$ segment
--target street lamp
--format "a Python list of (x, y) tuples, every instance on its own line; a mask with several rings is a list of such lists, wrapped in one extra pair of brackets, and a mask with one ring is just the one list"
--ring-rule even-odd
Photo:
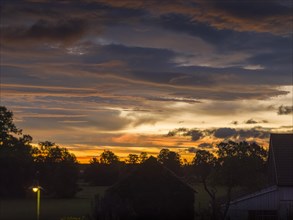
[(41, 219), (40, 218), (40, 195), (41, 187), (39, 186), (35, 186), (32, 188), (33, 192), (37, 193), (37, 220)]

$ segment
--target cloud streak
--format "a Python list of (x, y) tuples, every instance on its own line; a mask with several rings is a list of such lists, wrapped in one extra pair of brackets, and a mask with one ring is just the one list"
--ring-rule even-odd
[(38, 140), (47, 139), (71, 148), (82, 155), (82, 147), (91, 154), (107, 147), (124, 153), (128, 150), (148, 149), (152, 152), (168, 146), (181, 152), (193, 151), (192, 148), (213, 149), (213, 144), (226, 139), (246, 139), (267, 142), (269, 132), (290, 132), (292, 117), (292, 40), (290, 32), (292, 5), (284, 1), (226, 1), (178, 0), (171, 1), (93, 0), (65, 1), (26, 0), (22, 1), (4, 1), (1, 5), (1, 103), (14, 111), (18, 125)]

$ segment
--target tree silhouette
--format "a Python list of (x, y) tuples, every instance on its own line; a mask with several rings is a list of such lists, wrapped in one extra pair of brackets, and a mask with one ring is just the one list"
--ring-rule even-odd
[[(267, 155), (267, 151), (256, 143), (241, 142), (237, 143), (232, 141), (224, 142), (217, 145), (216, 157), (208, 151), (202, 150), (197, 151), (193, 163), (195, 175), (199, 177), (204, 186), (204, 188), (210, 197), (211, 198), (212, 212), (212, 218), (215, 219), (221, 218), (225, 219), (230, 203), (233, 190), (237, 187), (245, 187), (250, 188), (255, 187), (259, 187), (262, 181), (258, 181), (262, 175), (265, 169), (265, 163)], [(216, 190), (215, 186), (222, 186), (226, 188), (226, 202), (224, 210), (222, 213), (218, 207), (219, 204), (216, 203)]]
[(13, 196), (24, 196), (26, 191), (36, 180), (36, 173), (38, 173), (37, 178), (42, 185), (49, 194), (60, 197), (70, 197), (74, 195), (76, 191), (76, 185), (78, 174), (77, 162), (75, 156), (69, 152), (66, 148), (61, 148), (53, 143), (48, 141), (39, 143), (39, 148), (31, 147), (32, 137), (28, 135), (23, 135), (21, 129), (17, 128), (13, 121), (13, 113), (3, 106), (0, 106), (0, 178), (0, 196), (12, 197)]
[(135, 154), (129, 154), (127, 160), (126, 158), (126, 163), (133, 165), (135, 165), (139, 163), (139, 158), (140, 160), (139, 155)]
[(108, 150), (104, 150), (104, 151), (100, 156), (100, 160), (101, 164), (107, 164), (109, 165), (117, 163), (119, 160), (118, 156), (113, 153), (112, 151)]
[(215, 171), (216, 173), (217, 165), (217, 159), (213, 154), (206, 150), (198, 150), (193, 160), (194, 172), (195, 174), (203, 185), (205, 190), (208, 194), (209, 195), (211, 200), (212, 216), (213, 219), (216, 219), (217, 213), (216, 194), (216, 190), (213, 185), (213, 184), (210, 183), (210, 178)]
[(179, 175), (180, 175), (182, 171), (181, 170), (181, 159), (179, 154), (173, 151), (171, 151), (168, 149), (162, 149), (159, 154), (158, 157), (158, 161), (166, 167), (174, 172)]
[(139, 156), (139, 161), (140, 163), (144, 163), (149, 157), (147, 153), (145, 152), (141, 152)]
[(59, 197), (73, 197), (77, 190), (78, 170), (77, 161), (75, 155), (71, 154), (66, 148), (62, 148), (54, 143), (47, 141), (39, 143), (39, 148), (35, 149), (35, 160), (37, 165), (37, 169), (40, 174), (40, 184), (45, 188), (47, 193), (54, 196)]
[(22, 135), (22, 130), (17, 128), (13, 121), (13, 113), (3, 106), (0, 106), (0, 148), (0, 196), (14, 196), (18, 197), (20, 196), (24, 196), (26, 188), (29, 184), (33, 175), (33, 158), (31, 153), (32, 149), (31, 145), (32, 137), (28, 135)]
[(121, 164), (117, 155), (116, 155), (111, 151), (109, 150), (105, 150), (100, 156), (100, 160), (95, 157), (90, 160), (90, 165), (85, 171), (85, 180), (89, 182), (94, 185), (106, 186), (114, 184), (119, 178), (120, 172), (120, 168)]
[(266, 160), (267, 156), (267, 151), (256, 143), (250, 143), (243, 141), (238, 143), (230, 141), (223, 143), (219, 143), (217, 153), (218, 157), (218, 161), (220, 165), (219, 174), (218, 183), (226, 187), (227, 192), (226, 195), (226, 206), (223, 215), (224, 219), (229, 209), (229, 204), (231, 199), (232, 191), (238, 186), (247, 187), (252, 188), (252, 187), (256, 188), (260, 187), (261, 182), (261, 178), (265, 169)]

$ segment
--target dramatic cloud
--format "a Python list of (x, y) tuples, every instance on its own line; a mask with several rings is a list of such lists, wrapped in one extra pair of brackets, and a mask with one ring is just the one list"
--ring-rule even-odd
[[(255, 127), (248, 129), (237, 129), (226, 127), (222, 127), (224, 128), (210, 129), (205, 129), (201, 130), (193, 129), (181, 128), (173, 130), (168, 133), (168, 136), (174, 136), (178, 135), (189, 136), (191, 137), (191, 141), (196, 141), (200, 139), (207, 138), (205, 137), (220, 139), (229, 139), (240, 140), (252, 138), (265, 139), (267, 139), (272, 131), (272, 128)], [(197, 146), (203, 148), (204, 148), (213, 146), (210, 144), (212, 143), (202, 143)]]
[(246, 129), (242, 129), (224, 128), (219, 128), (215, 130), (214, 129), (213, 135), (217, 138), (227, 139), (231, 138), (240, 139), (257, 138), (264, 139), (269, 137), (271, 131), (269, 130), (271, 129), (267, 129), (260, 127), (253, 127), (255, 128)]
[(230, 138), (236, 135), (237, 134), (237, 130), (232, 128), (220, 128), (214, 131), (214, 136), (218, 138)]
[[(198, 0), (188, 0), (183, 2), (179, 0), (169, 1), (161, 1), (160, 4), (154, 1), (146, 2), (142, 0), (136, 1), (128, 0), (124, 1), (114, 0), (101, 0), (97, 1), (116, 7), (125, 8), (136, 8), (134, 9), (142, 8), (161, 15), (173, 13), (174, 14), (181, 14), (189, 17), (191, 22), (207, 23), (213, 27), (219, 29), (231, 29), (239, 31), (251, 31), (251, 30), (259, 32), (272, 32), (276, 34), (289, 34), (287, 26), (290, 26), (290, 16), (292, 5), (290, 4), (281, 4), (285, 1), (268, 0), (265, 5), (261, 2), (257, 1), (248, 1), (246, 0), (230, 2), (232, 1), (222, 1), (214, 0), (210, 1)], [(270, 23), (275, 20), (274, 24)], [(208, 13), (205, 12), (208, 8)]]
[(0, 35), (1, 59), (1, 104), (14, 111), (17, 125), (34, 137), (36, 142), (40, 140), (49, 140), (72, 149), (80, 155), (86, 157), (107, 148), (123, 153), (144, 150), (152, 153), (157, 152), (163, 147), (169, 147), (184, 153), (193, 147), (197, 149), (213, 149), (213, 144), (227, 139), (240, 140), (245, 139), (262, 141), (267, 144), (269, 132), (292, 132), (292, 40), (290, 27), (292, 22), (292, 3), (284, 0), (253, 1), (183, 0), (166, 1), (124, 0), (86, 0), (70, 1), (24, 0), (22, 1), (2, 1), (1, 6)]
[(193, 141), (197, 141), (198, 140), (202, 137), (202, 133), (200, 131), (196, 130), (191, 130), (185, 133), (186, 136), (191, 136), (191, 140)]
[(80, 20), (76, 19), (69, 20), (60, 20), (52, 22), (53, 21), (40, 20), (31, 26), (27, 27), (24, 26), (20, 27), (11, 27), (9, 26), (2, 29), (2, 39), (4, 43), (21, 43), (19, 42), (25, 43), (28, 41), (32, 43), (46, 42), (49, 43), (63, 43), (67, 44), (79, 40), (85, 33), (86, 29), (86, 25), (85, 21)]
[(286, 106), (280, 105), (282, 106), (279, 106), (278, 110), (278, 114), (281, 115), (288, 115), (292, 113), (293, 111), (293, 106)]

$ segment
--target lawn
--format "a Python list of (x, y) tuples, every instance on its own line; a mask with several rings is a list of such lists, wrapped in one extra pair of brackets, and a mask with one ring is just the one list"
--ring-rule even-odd
[[(40, 220), (91, 220), (90, 217), (92, 203), (92, 199), (95, 194), (99, 194), (102, 195), (107, 187), (83, 186), (81, 191), (77, 193), (76, 197), (71, 199), (55, 199), (41, 198), (41, 213)], [(33, 198), (21, 199), (14, 199), (0, 200), (0, 219), (7, 220), (32, 220), (36, 219), (36, 199), (34, 196)], [(208, 205), (210, 199), (208, 195), (201, 184), (199, 184), (194, 187), (197, 192), (195, 195), (195, 210), (198, 211), (208, 209)], [(219, 187), (217, 195), (220, 196), (224, 195), (224, 188)]]
[[(79, 193), (77, 193), (76, 197), (71, 199), (51, 199), (41, 198), (41, 209), (40, 220), (88, 220), (91, 212), (91, 205), (93, 196), (98, 193), (101, 194), (107, 188), (103, 187), (91, 187), (87, 186), (82, 189)], [(7, 220), (32, 220), (36, 219), (36, 198), (30, 198), (26, 199), (10, 199), (0, 200), (0, 219)]]
[[(206, 191), (205, 190), (203, 184), (196, 184), (194, 187), (197, 193), (195, 195), (195, 210), (200, 211), (198, 210), (207, 209), (209, 208), (210, 197)], [(216, 196), (217, 198), (222, 197), (226, 195), (225, 187), (218, 186)]]

